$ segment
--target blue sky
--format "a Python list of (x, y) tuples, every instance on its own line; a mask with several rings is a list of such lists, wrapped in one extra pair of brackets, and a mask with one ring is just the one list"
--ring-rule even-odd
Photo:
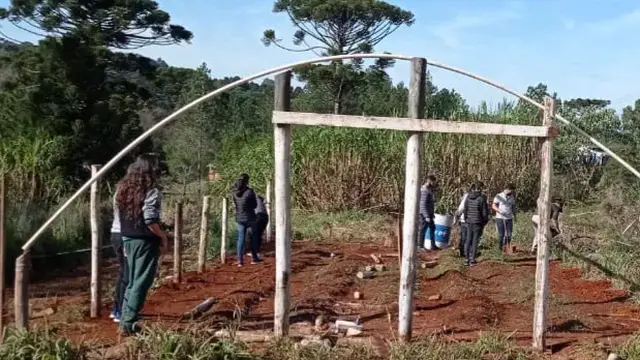
[[(640, 49), (637, 45), (640, 38), (640, 3), (629, 0), (392, 0), (391, 2), (413, 12), (417, 19), (413, 26), (400, 29), (378, 46), (377, 50), (412, 56), (420, 56), (464, 69), (494, 80), (523, 93), (527, 86), (543, 82), (563, 98), (587, 97), (609, 99), (617, 110), (634, 102), (640, 95)], [(183, 25), (195, 33), (195, 37), (191, 44), (166, 47), (149, 47), (139, 52), (154, 58), (161, 58), (175, 66), (195, 67), (204, 62), (212, 69), (212, 76), (247, 75), (272, 67), (314, 57), (312, 53), (290, 53), (274, 47), (264, 47), (260, 40), (264, 29), (273, 28), (281, 39), (289, 40), (294, 31), (286, 16), (271, 13), (273, 0), (159, 0), (160, 5), (172, 15), (172, 22)], [(494, 104), (509, 96), (476, 81), (438, 69), (430, 68), (434, 81), (440, 87), (456, 88), (474, 107), (484, 100)], [(390, 72), (395, 81), (407, 81), (408, 67), (407, 63), (398, 63)], [(30, 39), (9, 24), (3, 23), (2, 30), (21, 39)]]

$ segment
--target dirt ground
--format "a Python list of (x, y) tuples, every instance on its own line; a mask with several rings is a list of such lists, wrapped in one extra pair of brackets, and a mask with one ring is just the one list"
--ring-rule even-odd
[[(414, 335), (438, 333), (452, 341), (474, 339), (480, 331), (496, 331), (505, 333), (522, 345), (530, 345), (534, 291), (535, 259), (520, 258), (504, 261), (481, 261), (476, 267), (464, 268), (452, 249), (432, 254), (421, 254), (421, 261), (438, 260), (438, 266), (419, 270), (413, 325)], [(337, 319), (360, 319), (364, 325), (365, 335), (387, 339), (394, 339), (397, 326), (397, 298), (399, 275), (397, 257), (382, 257), (389, 270), (376, 273), (375, 279), (359, 280), (355, 275), (367, 265), (374, 264), (369, 254), (393, 254), (395, 249), (373, 244), (320, 244), (309, 242), (293, 242), (293, 268), (291, 281), (292, 307), (291, 322), (312, 322), (319, 313), (331, 322)], [(265, 263), (237, 268), (233, 260), (224, 265), (212, 262), (204, 274), (186, 273), (182, 284), (177, 288), (167, 285), (156, 288), (148, 299), (143, 312), (147, 323), (159, 322), (168, 325), (179, 323), (181, 315), (212, 296), (219, 301), (205, 316), (195, 321), (206, 322), (212, 326), (224, 326), (236, 315), (236, 323), (242, 330), (272, 329), (274, 285), (274, 254), (272, 249), (265, 252)], [(555, 354), (571, 354), (585, 344), (601, 343), (605, 346), (622, 341), (640, 329), (640, 306), (630, 303), (626, 291), (614, 289), (608, 281), (590, 281), (582, 279), (579, 270), (563, 267), (560, 263), (552, 262), (550, 271), (549, 333), (548, 342)], [(108, 319), (110, 307), (106, 305), (101, 318), (96, 320), (87, 319), (89, 279), (87, 270), (30, 286), (34, 313), (51, 306), (56, 312), (51, 317), (32, 320), (36, 323), (48, 322), (60, 328), (63, 334), (74, 340), (95, 340), (105, 343), (118, 342), (117, 326)], [(104, 272), (112, 275), (116, 270), (112, 263)], [(363, 300), (353, 299), (354, 291), (362, 292)], [(163, 265), (169, 271), (172, 259), (166, 258)], [(441, 295), (439, 300), (427, 300), (432, 295)]]

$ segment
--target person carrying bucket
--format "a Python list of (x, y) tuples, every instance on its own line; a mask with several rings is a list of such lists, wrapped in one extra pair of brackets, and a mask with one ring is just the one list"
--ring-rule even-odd
[(510, 244), (512, 238), (513, 224), (516, 209), (515, 190), (515, 185), (509, 184), (505, 187), (504, 191), (494, 197), (492, 208), (496, 213), (495, 219), (498, 235), (498, 244), (501, 251), (507, 251), (507, 248)]
[[(559, 216), (563, 211), (564, 202), (562, 198), (558, 196), (552, 198), (550, 218), (551, 219), (550, 226), (551, 237), (554, 238), (560, 233)], [(538, 214), (534, 214), (532, 217), (532, 221), (534, 232), (534, 238), (531, 250), (532, 253), (536, 251), (539, 240), (537, 236), (537, 231), (539, 224), (539, 220), (540, 218)]]
[(479, 183), (475, 183), (470, 187), (464, 206), (464, 210), (463, 212), (466, 222), (467, 233), (465, 237), (464, 254), (466, 255), (465, 266), (471, 266), (476, 264), (477, 250), (480, 237), (482, 230), (489, 220), (489, 211), (487, 202), (481, 193), (481, 187)]
[(420, 205), (420, 230), (418, 246), (421, 250), (426, 250), (426, 247), (424, 243), (427, 230), (429, 230), (430, 249), (437, 250), (435, 242), (435, 190), (437, 186), (436, 181), (436, 177), (433, 175), (429, 175), (421, 188)]

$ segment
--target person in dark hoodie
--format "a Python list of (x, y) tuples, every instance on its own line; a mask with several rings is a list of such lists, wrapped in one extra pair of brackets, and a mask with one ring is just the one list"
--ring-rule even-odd
[[(459, 253), (461, 258), (466, 258), (465, 251), (467, 232), (467, 226), (465, 217), (464, 213), (466, 208), (466, 204), (469, 194), (469, 190), (464, 192), (462, 198), (458, 208), (455, 214), (458, 218), (459, 228), (460, 232)], [(485, 193), (483, 192), (484, 186), (483, 182), (479, 181), (475, 184), (479, 187), (480, 195), (487, 203), (487, 198)], [(480, 232), (479, 238), (478, 242), (481, 239), (484, 227)]]
[(467, 228), (467, 232), (465, 246), (465, 252), (466, 258), (465, 265), (470, 266), (477, 263), (476, 259), (479, 240), (483, 229), (489, 221), (489, 213), (488, 204), (485, 198), (481, 193), (481, 185), (475, 182), (470, 188), (464, 210), (464, 216)]
[(420, 230), (418, 246), (423, 250), (426, 250), (424, 246), (426, 231), (429, 230), (431, 250), (437, 250), (435, 242), (435, 224), (434, 220), (435, 216), (435, 201), (436, 178), (433, 174), (426, 177), (426, 182), (421, 186), (420, 205)]
[(269, 221), (269, 216), (266, 207), (266, 203), (264, 198), (260, 195), (256, 195), (257, 205), (255, 210), (256, 216), (256, 228), (258, 232), (258, 255), (260, 258), (260, 252), (262, 241), (262, 237), (265, 230), (268, 225)]
[(242, 173), (232, 186), (232, 193), (236, 212), (237, 234), (237, 247), (238, 267), (242, 267), (244, 263), (243, 248), (247, 231), (251, 228), (251, 237), (250, 244), (252, 260), (252, 264), (256, 264), (262, 262), (258, 255), (259, 240), (258, 239), (259, 233), (257, 229), (256, 215), (255, 210), (257, 206), (257, 201), (255, 193), (249, 186), (249, 176)]

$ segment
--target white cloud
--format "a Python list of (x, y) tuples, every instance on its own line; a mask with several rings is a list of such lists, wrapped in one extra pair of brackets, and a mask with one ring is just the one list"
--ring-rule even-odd
[(617, 34), (621, 32), (630, 31), (635, 31), (640, 30), (640, 8), (635, 10), (631, 11), (614, 18), (597, 21), (588, 24), (588, 28), (594, 35), (605, 36), (609, 36)]
[(493, 26), (518, 19), (522, 16), (519, 3), (513, 3), (508, 8), (492, 11), (488, 11), (471, 14), (460, 14), (452, 19), (435, 26), (431, 32), (443, 41), (448, 47), (455, 48), (459, 48), (463, 46), (461, 39), (467, 35), (470, 31)]

